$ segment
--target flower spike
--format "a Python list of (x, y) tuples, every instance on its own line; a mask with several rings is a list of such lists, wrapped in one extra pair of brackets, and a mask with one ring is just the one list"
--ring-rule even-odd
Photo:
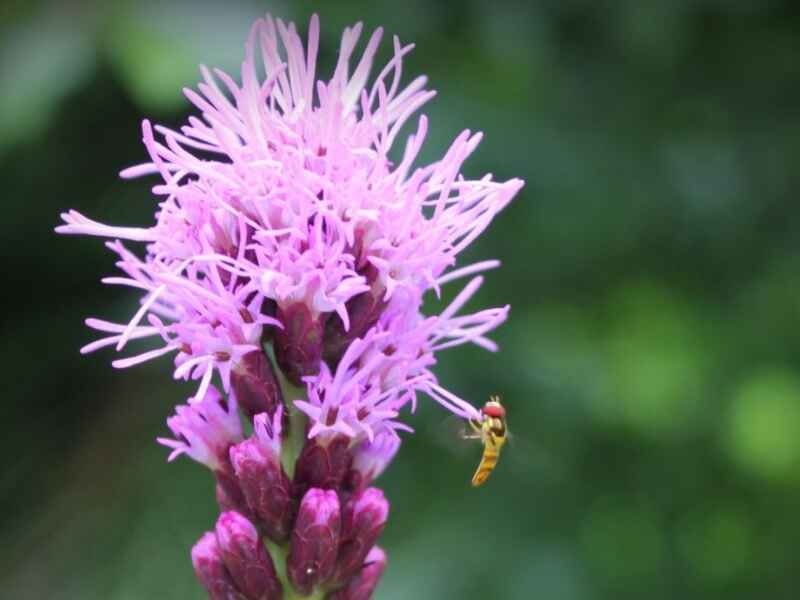
[[(268, 15), (254, 23), (246, 40), (241, 71), (235, 76), (201, 65), (199, 85), (183, 91), (195, 112), (177, 129), (143, 121), (140, 129), (146, 160), (120, 172), (123, 178), (154, 176), (155, 218), (141, 226), (106, 225), (72, 210), (63, 213), (57, 233), (103, 237), (119, 272), (102, 280), (105, 285), (123, 286), (139, 296), (139, 305), (120, 323), (90, 317), (85, 323), (100, 336), (80, 349), (83, 354), (109, 348), (124, 354), (111, 363), (122, 370), (170, 354), (174, 379), (193, 382), (189, 398), (166, 422), (173, 436), (157, 440), (171, 449), (170, 461), (183, 453), (212, 470), (220, 513), (214, 532), (205, 533), (191, 551), (196, 574), (212, 600), (271, 600), (312, 594), (332, 600), (370, 600), (385, 567), (387, 554), (375, 545), (388, 520), (389, 502), (373, 484), (396, 456), (409, 413), (426, 397), (463, 419), (482, 420), (480, 410), (440, 383), (434, 371), (441, 350), (470, 343), (492, 352), (498, 348), (488, 335), (508, 317), (509, 307), (467, 310), (495, 259), (463, 265), (461, 255), (520, 191), (523, 181), (464, 176), (464, 164), (477, 149), (483, 133), (463, 130), (440, 158), (426, 165), (421, 158), (430, 123), (420, 109), (435, 96), (423, 75), (403, 81), (403, 60), (413, 47), (393, 37), (387, 65), (375, 65), (383, 29), (366, 34), (360, 22), (344, 30), (332, 74), (317, 73), (320, 32), (318, 16), (311, 17), (305, 41), (295, 25)], [(451, 302), (432, 314), (426, 308), (457, 280), (467, 281)], [(404, 140), (400, 134), (407, 124), (413, 132)], [(288, 545), (288, 554), (266, 550)]]

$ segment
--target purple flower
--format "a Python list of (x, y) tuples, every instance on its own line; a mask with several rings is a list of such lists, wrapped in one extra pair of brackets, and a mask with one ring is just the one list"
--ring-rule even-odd
[[(397, 454), (407, 413), (415, 410), (420, 392), (463, 419), (482, 419), (478, 409), (440, 385), (433, 370), (439, 351), (468, 342), (496, 351), (487, 334), (507, 318), (509, 306), (465, 313), (461, 311), (483, 283), (481, 273), (500, 265), (493, 260), (457, 266), (458, 257), (520, 190), (522, 180), (465, 179), (461, 167), (480, 143), (481, 133), (462, 132), (438, 161), (417, 166), (428, 128), (427, 117), (419, 115), (414, 132), (404, 141), (397, 136), (433, 94), (423, 76), (401, 84), (402, 60), (413, 47), (393, 38), (391, 59), (369, 80), (383, 30), (372, 33), (361, 56), (355, 55), (362, 24), (344, 30), (333, 75), (324, 80), (315, 72), (320, 23), (312, 16), (305, 44), (294, 26), (268, 16), (252, 25), (238, 82), (222, 71), (201, 67), (203, 82), (184, 93), (197, 110), (178, 131), (143, 121), (142, 136), (149, 160), (121, 172), (125, 178), (153, 175), (161, 178), (151, 190), (159, 200), (154, 222), (141, 228), (103, 225), (74, 211), (65, 212), (57, 232), (105, 237), (122, 273), (103, 279), (105, 284), (127, 286), (140, 294), (140, 306), (125, 324), (90, 317), (86, 324), (103, 335), (80, 350), (86, 353), (111, 345), (119, 352), (131, 343), (150, 340), (151, 347), (111, 363), (120, 369), (168, 354), (174, 354), (174, 378), (198, 382), (191, 399), (166, 421), (174, 437), (158, 439), (172, 449), (170, 460), (183, 453), (213, 470), (222, 515), (214, 534), (206, 534), (191, 552), (196, 572), (213, 599), (278, 599), (282, 589), (343, 600), (367, 600), (377, 585), (387, 558), (375, 544), (387, 520), (388, 502), (372, 484)], [(440, 314), (424, 315), (423, 304), (446, 284), (473, 277)], [(282, 551), (269, 557), (262, 542), (266, 537)], [(273, 564), (286, 553), (285, 580)], [(139, 253), (131, 251), (123, 242), (145, 245)], [(388, 155), (400, 143), (397, 161)]]
[[(387, 156), (403, 125), (435, 93), (425, 89), (426, 77), (419, 77), (403, 88), (400, 84), (401, 60), (413, 47), (393, 39), (394, 55), (369, 86), (368, 76), (383, 30), (377, 29), (352, 71), (349, 66), (362, 25), (345, 30), (334, 75), (328, 81), (316, 80), (315, 63), (320, 31), (316, 16), (310, 21), (308, 46), (304, 45), (294, 26), (268, 17), (255, 23), (248, 38), (240, 85), (222, 71), (204, 69), (199, 91), (184, 91), (201, 113), (177, 131), (143, 122), (143, 138), (151, 161), (123, 171), (124, 178), (156, 173), (164, 180), (152, 189), (161, 198), (155, 224), (145, 228), (104, 226), (73, 211), (64, 214), (60, 233), (92, 235), (147, 243), (145, 258), (139, 258), (118, 241), (109, 243), (125, 276), (105, 278), (105, 283), (129, 286), (143, 293), (142, 306), (126, 325), (90, 319), (88, 325), (110, 335), (84, 347), (85, 353), (112, 344), (120, 351), (133, 339), (159, 338), (161, 347), (113, 363), (123, 368), (169, 352), (177, 352), (175, 377), (200, 380), (199, 399), (217, 372), (227, 393), (232, 373), (259, 344), (265, 328), (277, 328), (275, 355), (285, 375), (297, 384), (304, 377), (311, 393), (330, 378), (321, 359), (328, 345), (333, 359), (341, 358), (358, 338), (351, 337), (350, 324), (358, 321), (358, 334), (363, 340), (376, 324), (395, 335), (387, 313), (406, 322), (422, 319), (419, 311), (424, 293), (458, 277), (497, 266), (493, 260), (449, 271), (460, 252), (476, 238), (522, 186), (522, 181), (465, 180), (460, 173), (461, 165), (477, 146), (482, 135), (466, 131), (457, 137), (443, 158), (427, 166), (413, 168), (428, 129), (423, 115), (396, 165)], [(440, 319), (413, 333), (407, 344), (427, 342), (429, 352), (466, 340), (492, 347), (482, 336), (505, 317), (485, 311), (457, 319)], [(379, 414), (394, 414), (411, 396), (388, 389), (361, 395), (374, 420), (365, 427), (341, 418), (336, 423), (357, 428), (345, 434), (374, 431)], [(460, 405), (430, 383), (422, 388), (450, 408)], [(256, 62), (263, 62), (267, 78), (259, 80)], [(269, 302), (278, 308), (274, 314), (263, 309)], [(465, 334), (463, 324), (482, 333)], [(475, 413), (462, 406), (458, 414)], [(390, 361), (401, 370), (406, 364)]]
[(204, 464), (214, 471), (227, 471), (229, 447), (243, 439), (241, 422), (235, 402), (231, 400), (226, 401), (215, 387), (209, 386), (201, 402), (176, 407), (176, 415), (167, 419), (167, 424), (177, 439), (157, 438), (160, 443), (173, 449), (167, 460), (172, 460), (181, 454), (186, 454), (196, 461)]
[(481, 419), (480, 415), (474, 407), (438, 385), (436, 377), (430, 369), (435, 363), (435, 351), (469, 342), (476, 343), (493, 351), (495, 345), (483, 335), (507, 318), (508, 308), (486, 310), (466, 316), (455, 316), (458, 311), (482, 284), (482, 277), (474, 278), (440, 315), (426, 318), (419, 313), (420, 297), (413, 303), (406, 298), (390, 303), (377, 323), (364, 338), (353, 340), (332, 374), (323, 362), (319, 376), (306, 378), (309, 400), (296, 400), (294, 405), (307, 415), (312, 425), (308, 436), (339, 433), (355, 439), (373, 439), (377, 432), (409, 428), (396, 420), (402, 408), (409, 404), (414, 408), (416, 404), (416, 391), (422, 391), (456, 414), (465, 418)]

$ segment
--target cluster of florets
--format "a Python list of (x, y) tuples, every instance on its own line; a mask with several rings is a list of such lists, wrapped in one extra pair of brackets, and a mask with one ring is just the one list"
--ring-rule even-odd
[[(109, 227), (70, 211), (58, 232), (108, 237), (123, 274), (102, 281), (132, 287), (143, 294), (140, 308), (126, 325), (88, 318), (87, 325), (109, 335), (82, 348), (84, 352), (146, 338), (160, 341), (156, 348), (112, 363), (121, 368), (174, 352), (176, 378), (199, 381), (192, 398), (167, 421), (175, 437), (161, 442), (209, 467), (216, 474), (218, 502), (224, 511), (213, 534), (206, 534), (192, 552), (197, 573), (213, 598), (280, 598), (282, 585), (261, 537), (288, 548), (284, 580), (302, 594), (327, 593), (338, 599), (368, 598), (382, 570), (386, 555), (374, 545), (389, 508), (380, 491), (368, 487), (398, 450), (401, 411), (415, 408), (420, 391), (463, 418), (480, 418), (476, 408), (440, 386), (431, 370), (438, 350), (469, 342), (494, 350), (485, 334), (507, 318), (508, 306), (460, 316), (459, 312), (483, 281), (476, 275), (441, 314), (426, 317), (421, 311), (424, 295), (451, 281), (495, 267), (492, 260), (455, 269), (457, 255), (479, 235), (522, 186), (522, 181), (465, 180), (459, 170), (482, 136), (464, 131), (440, 160), (427, 166), (414, 166), (428, 127), (423, 115), (397, 161), (390, 160), (389, 151), (406, 121), (435, 93), (426, 90), (424, 76), (400, 87), (402, 58), (413, 48), (394, 39), (394, 54), (370, 87), (366, 82), (381, 36), (380, 28), (370, 38), (354, 70), (349, 68), (362, 26), (345, 29), (333, 77), (325, 83), (314, 76), (320, 29), (316, 16), (311, 19), (306, 48), (294, 26), (267, 17), (252, 26), (239, 84), (222, 71), (202, 68), (203, 84), (185, 94), (201, 112), (178, 131), (143, 123), (143, 138), (151, 161), (123, 171), (124, 178), (156, 173), (162, 180), (152, 191), (161, 198), (153, 227)], [(141, 259), (118, 240), (147, 243)]]
[[(212, 385), (203, 401), (180, 408), (167, 422), (179, 440), (160, 440), (175, 449), (174, 454), (184, 452), (207, 465), (216, 473), (217, 497), (221, 512), (214, 531), (206, 533), (191, 551), (196, 573), (213, 600), (279, 600), (290, 591), (305, 596), (316, 593), (336, 600), (368, 599), (381, 576), (386, 561), (384, 553), (376, 544), (388, 517), (389, 505), (381, 490), (369, 486), (391, 460), (399, 445), (399, 438), (385, 432), (353, 449), (349, 438), (340, 435), (327, 438), (325, 442), (307, 441), (293, 466), (293, 478), (284, 466), (284, 410), (279, 404), (271, 417), (265, 412), (254, 416), (254, 433), (245, 439), (235, 404), (222, 398)], [(263, 541), (269, 540), (276, 552), (268, 552)], [(204, 421), (207, 427), (198, 427), (198, 421)]]

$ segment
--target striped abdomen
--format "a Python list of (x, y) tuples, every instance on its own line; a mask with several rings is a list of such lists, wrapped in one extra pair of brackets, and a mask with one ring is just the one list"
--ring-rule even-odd
[(487, 444), (484, 448), (483, 455), (471, 482), (473, 486), (480, 486), (487, 480), (497, 463), (499, 455), (499, 448), (492, 447)]

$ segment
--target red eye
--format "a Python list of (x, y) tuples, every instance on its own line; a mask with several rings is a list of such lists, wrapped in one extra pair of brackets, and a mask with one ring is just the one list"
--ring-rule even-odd
[(494, 418), (501, 418), (506, 416), (506, 412), (503, 406), (496, 402), (487, 402), (482, 409), (483, 414), (489, 417)]

